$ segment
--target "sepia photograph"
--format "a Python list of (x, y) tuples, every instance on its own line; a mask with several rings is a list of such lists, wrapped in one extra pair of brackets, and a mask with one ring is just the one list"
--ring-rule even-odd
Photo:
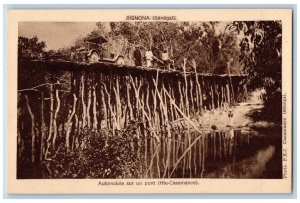
[(265, 20), (213, 20), (181, 20), (179, 15), (134, 15), (130, 14), (123, 15), (123, 20), (67, 21), (35, 21), (21, 20), (17, 22), (17, 58), (16, 129), (15, 142), (16, 181), (42, 179), (53, 180), (57, 179), (138, 180), (174, 180), (171, 184), (181, 180), (187, 180), (192, 185), (201, 184), (201, 180), (255, 180), (283, 180), (290, 176), (291, 166), (283, 164), (291, 153), (283, 144), (290, 143), (291, 135), (287, 135), (284, 114), (289, 113), (286, 107), (291, 89), (283, 90), (283, 21), (276, 18)]

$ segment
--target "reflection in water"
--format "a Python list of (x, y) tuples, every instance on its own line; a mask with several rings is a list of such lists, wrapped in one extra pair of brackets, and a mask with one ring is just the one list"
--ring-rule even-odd
[(235, 130), (227, 128), (229, 130), (219, 131), (212, 130), (201, 134), (193, 132), (188, 132), (176, 134), (170, 138), (162, 139), (160, 143), (153, 139), (144, 140), (144, 162), (143, 169), (146, 178), (257, 178), (262, 177), (268, 162), (274, 156), (275, 150), (275, 146), (269, 144), (265, 136), (257, 136), (251, 132), (246, 130)]
[(209, 178), (260, 178), (264, 171), (265, 171), (267, 162), (271, 159), (275, 152), (275, 148), (274, 146), (270, 146), (265, 149), (259, 150), (254, 156), (238, 162), (230, 164), (223, 168), (217, 171), (211, 173), (206, 176)]

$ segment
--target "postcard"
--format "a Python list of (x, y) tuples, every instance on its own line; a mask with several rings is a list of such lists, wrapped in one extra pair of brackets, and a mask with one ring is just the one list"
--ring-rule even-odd
[(241, 193), (292, 193), (292, 9), (110, 9), (15, 10), (11, 9), (8, 14), (7, 67), (7, 188), (9, 194), (128, 194)]

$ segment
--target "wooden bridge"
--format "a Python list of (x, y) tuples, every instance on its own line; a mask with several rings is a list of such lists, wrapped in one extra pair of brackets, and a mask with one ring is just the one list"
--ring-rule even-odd
[(23, 61), (18, 62), (18, 150), (19, 156), (24, 150), (31, 149), (31, 162), (44, 159), (57, 144), (58, 140), (63, 140), (67, 149), (72, 150), (80, 146), (81, 133), (87, 130), (94, 132), (106, 130), (113, 136), (118, 136), (118, 132), (133, 123), (139, 123), (137, 136), (153, 136), (159, 141), (162, 136), (172, 137), (173, 132), (182, 127), (179, 121), (193, 127), (197, 130), (196, 122), (202, 115), (204, 111), (219, 108), (226, 108), (239, 100), (246, 91), (246, 75), (222, 75), (200, 74), (195, 71), (187, 72), (184, 65), (183, 71), (159, 70), (141, 67), (118, 66), (104, 63), (84, 64), (62, 61)]

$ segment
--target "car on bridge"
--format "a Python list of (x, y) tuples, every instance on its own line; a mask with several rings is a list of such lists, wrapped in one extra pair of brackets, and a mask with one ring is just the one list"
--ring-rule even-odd
[(100, 36), (101, 37), (92, 38), (85, 41), (84, 45), (76, 49), (75, 52), (72, 52), (71, 57), (72, 60), (76, 60), (77, 61), (90, 63), (105, 62), (112, 63), (120, 65), (124, 65), (125, 63), (124, 56), (118, 53), (111, 52), (106, 44), (108, 42), (104, 37)]

